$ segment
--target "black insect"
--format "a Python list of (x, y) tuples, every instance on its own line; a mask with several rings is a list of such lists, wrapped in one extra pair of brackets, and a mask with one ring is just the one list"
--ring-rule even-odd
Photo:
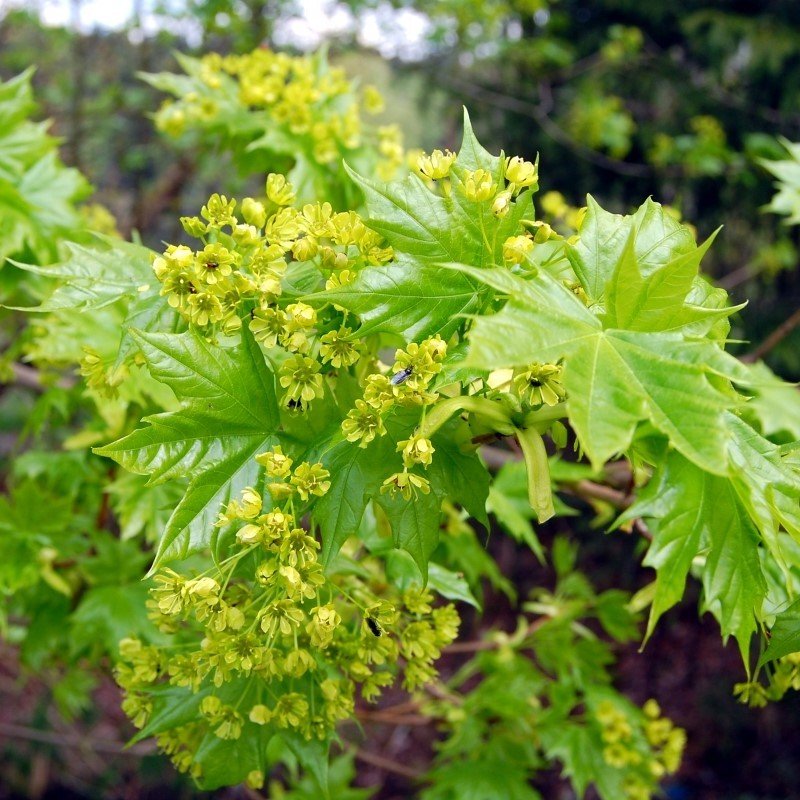
[(393, 374), (390, 380), (390, 383), (395, 386), (401, 385), (402, 384), (409, 379), (413, 372), (413, 368), (414, 367), (410, 366), (406, 368)]
[(380, 625), (377, 620), (372, 617), (368, 616), (366, 618), (366, 622), (371, 632), (375, 637), (379, 637), (382, 635), (383, 631)]

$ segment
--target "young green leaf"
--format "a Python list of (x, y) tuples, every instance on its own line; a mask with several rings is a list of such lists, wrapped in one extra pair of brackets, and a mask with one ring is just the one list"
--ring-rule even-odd
[(676, 333), (647, 333), (603, 328), (601, 321), (561, 284), (544, 272), (527, 281), (500, 270), (477, 270), (461, 266), (461, 270), (492, 285), (496, 290), (513, 293), (504, 308), (497, 314), (477, 319), (469, 335), (470, 349), (466, 362), (480, 368), (525, 366), (535, 361), (554, 362), (563, 359), (568, 415), (583, 448), (595, 467), (628, 448), (640, 421), (648, 420), (669, 438), (674, 447), (708, 472), (724, 474), (727, 469), (725, 411), (737, 404), (734, 395), (724, 394), (712, 384), (711, 376), (723, 369), (732, 377), (742, 377), (738, 366), (711, 341), (686, 342)]
[(112, 458), (130, 471), (151, 476), (151, 482), (156, 483), (179, 477), (190, 477), (190, 482), (184, 496), (171, 516), (158, 547), (154, 567), (172, 558), (181, 558), (208, 545), (220, 506), (255, 482), (259, 469), (253, 457), (276, 444), (279, 419), (273, 374), (268, 369), (261, 351), (245, 327), (240, 345), (229, 350), (212, 345), (195, 332), (179, 334), (134, 334), (153, 376), (172, 388), (181, 403), (181, 409), (151, 416), (145, 419), (149, 425), (95, 451), (99, 454)]

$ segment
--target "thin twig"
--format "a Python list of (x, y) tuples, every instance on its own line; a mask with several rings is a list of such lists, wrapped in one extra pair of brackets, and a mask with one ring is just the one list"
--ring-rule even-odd
[[(12, 366), (15, 384), (22, 387), (41, 394), (50, 388), (46, 383), (42, 381), (40, 372), (34, 368), (25, 364), (15, 363)], [(55, 383), (59, 388), (68, 389), (75, 385), (75, 380), (67, 376), (63, 376)]]
[(398, 726), (407, 725), (405, 726), (420, 727), (430, 725), (430, 718), (417, 714), (403, 714), (399, 715), (386, 712), (380, 709), (374, 710), (357, 709), (356, 714), (357, 718), (363, 722), (376, 723), (383, 723)]
[(746, 363), (752, 363), (757, 361), (766, 355), (790, 334), (800, 325), (800, 308), (799, 308), (766, 337), (762, 343), (756, 347), (750, 352), (739, 359)]
[(8, 737), (50, 744), (60, 747), (73, 748), (101, 753), (139, 757), (155, 752), (155, 744), (148, 742), (141, 742), (126, 749), (122, 743), (106, 740), (99, 740), (86, 737), (68, 735), (52, 731), (47, 731), (9, 723), (0, 723), (0, 734)]
[(545, 106), (502, 93), (496, 90), (470, 83), (448, 76), (442, 81), (446, 86), (484, 103), (524, 116), (532, 118), (539, 124), (544, 133), (557, 142), (568, 148), (580, 157), (596, 165), (624, 175), (638, 177), (653, 175), (653, 168), (646, 164), (632, 163), (608, 156), (584, 145), (573, 138), (552, 119), (545, 110)]
[(412, 780), (419, 780), (423, 774), (422, 772), (375, 753), (370, 752), (360, 748), (355, 750), (355, 757), (359, 760), (377, 767), (387, 772), (390, 772), (405, 777)]
[[(504, 639), (486, 639), (460, 642), (456, 642), (444, 648), (443, 653), (447, 654), (466, 653), (470, 653), (497, 649), (509, 643), (509, 640), (516, 640), (515, 633), (505, 634)], [(527, 629), (523, 634), (522, 639), (529, 637), (550, 621), (550, 617), (541, 617), (530, 623)]]
[(519, 460), (518, 455), (507, 450), (503, 450), (497, 447), (483, 446), (480, 450), (481, 457), (489, 469), (497, 471), (509, 462)]
[(605, 502), (620, 510), (626, 510), (632, 503), (632, 497), (626, 493), (602, 484), (587, 480), (582, 480), (563, 488), (568, 491), (584, 499), (593, 499)]

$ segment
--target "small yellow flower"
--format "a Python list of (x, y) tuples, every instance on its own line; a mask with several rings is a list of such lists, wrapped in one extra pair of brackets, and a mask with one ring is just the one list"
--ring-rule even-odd
[(530, 237), (521, 235), (507, 238), (503, 245), (503, 255), (504, 261), (508, 264), (518, 264), (524, 262), (527, 254), (533, 249), (534, 243)]
[(473, 171), (468, 171), (464, 174), (463, 185), (463, 191), (467, 199), (476, 202), (482, 202), (494, 196), (497, 187), (491, 174), (485, 170), (481, 169)]
[(290, 476), (293, 460), (282, 452), (282, 448), (279, 444), (269, 451), (256, 455), (255, 459), (260, 465), (265, 466), (267, 475), (272, 478), (284, 479)]
[(225, 312), (220, 300), (214, 295), (207, 292), (191, 294), (188, 298), (186, 306), (186, 312), (190, 321), (196, 325), (203, 327), (211, 323), (218, 323), (223, 317)]
[(381, 493), (390, 493), (394, 495), (398, 493), (406, 500), (410, 500), (414, 498), (419, 490), (422, 494), (428, 494), (430, 491), (430, 485), (426, 478), (404, 470), (403, 472), (395, 473), (384, 481), (381, 487)]
[(253, 487), (248, 487), (243, 490), (241, 495), (240, 514), (241, 518), (248, 520), (254, 519), (261, 512), (262, 504), (262, 497)]
[(245, 220), (248, 224), (260, 229), (264, 226), (267, 216), (264, 204), (250, 197), (246, 197), (242, 202), (242, 214)]
[(317, 314), (314, 308), (302, 302), (291, 304), (286, 308), (287, 320), (287, 330), (306, 329), (313, 327), (317, 321)]
[(267, 178), (265, 192), (268, 199), (277, 205), (282, 206), (289, 206), (295, 201), (295, 193), (291, 183), (288, 182), (285, 176), (280, 174), (270, 173)]
[(518, 156), (514, 156), (506, 159), (505, 170), (505, 178), (519, 188), (530, 186), (538, 183), (538, 169), (535, 164), (525, 160)]
[(427, 468), (432, 463), (432, 456), (435, 451), (434, 447), (429, 439), (416, 434), (408, 439), (397, 442), (397, 451), (403, 453), (403, 463), (406, 468), (410, 468), (417, 464), (420, 464)]
[(517, 373), (513, 380), (513, 385), (516, 392), (521, 401), (532, 406), (546, 405), (555, 406), (566, 398), (566, 390), (561, 382), (562, 366), (557, 364), (533, 364), (523, 371)]
[(511, 207), (511, 193), (507, 191), (499, 193), (494, 200), (492, 206), (492, 211), (495, 216), (499, 217), (503, 217), (507, 215)]
[(370, 404), (363, 399), (356, 399), (354, 408), (349, 411), (346, 418), (342, 423), (342, 430), (347, 440), (351, 442), (359, 442), (359, 446), (363, 448), (378, 436), (383, 436), (386, 432), (380, 409)]
[(213, 286), (223, 278), (230, 276), (238, 261), (238, 256), (220, 244), (214, 243), (205, 246), (203, 250), (196, 255), (195, 262), (197, 273), (206, 283)]
[(257, 309), (253, 312), (249, 327), (256, 340), (266, 348), (276, 347), (279, 338), (283, 333), (286, 327), (287, 319), (286, 314), (278, 308), (268, 307), (264, 309)]
[(313, 258), (317, 255), (319, 249), (317, 240), (310, 236), (306, 236), (295, 241), (292, 246), (292, 256), (297, 261), (307, 261)]
[(310, 495), (322, 496), (327, 492), (330, 487), (330, 473), (319, 463), (312, 465), (307, 462), (302, 462), (295, 469), (290, 481), (304, 501), (308, 500)]
[(419, 157), (416, 165), (418, 170), (423, 176), (432, 180), (439, 180), (448, 176), (451, 168), (456, 159), (456, 155), (448, 150), (444, 152), (436, 148), (429, 156), (424, 154)]
[(283, 398), (283, 402), (290, 407), (300, 410), (305, 410), (313, 399), (322, 396), (324, 392), (322, 376), (319, 374), (321, 367), (317, 361), (306, 356), (296, 355), (286, 360), (280, 369), (280, 385), (287, 390)]
[(258, 725), (263, 725), (268, 724), (272, 716), (272, 713), (268, 707), (262, 704), (259, 704), (252, 707), (249, 714), (250, 721)]
[(374, 85), (368, 85), (364, 87), (362, 99), (364, 110), (368, 113), (374, 115), (382, 113), (385, 108), (385, 104), (384, 99), (379, 90)]
[(563, 217), (569, 208), (564, 197), (560, 192), (554, 191), (548, 191), (539, 198), (539, 205), (544, 213), (552, 217)]
[(210, 225), (220, 228), (224, 226), (229, 226), (232, 228), (237, 224), (237, 220), (233, 213), (237, 202), (234, 199), (228, 200), (225, 196), (215, 193), (209, 199), (206, 205), (201, 208), (201, 216), (208, 221)]
[(357, 362), (359, 358), (359, 354), (354, 344), (348, 338), (352, 332), (350, 328), (345, 327), (339, 330), (330, 331), (320, 337), (320, 356), (324, 363), (329, 363), (336, 369), (345, 368)]

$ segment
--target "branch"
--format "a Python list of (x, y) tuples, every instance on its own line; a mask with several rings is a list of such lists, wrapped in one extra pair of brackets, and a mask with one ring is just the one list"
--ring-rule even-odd
[(425, 726), (429, 725), (431, 721), (428, 717), (418, 714), (398, 714), (392, 713), (390, 709), (376, 709), (378, 710), (356, 709), (356, 716), (359, 720), (369, 723), (382, 723), (397, 726)]
[(443, 654), (471, 653), (498, 649), (513, 640), (514, 642), (523, 640), (533, 634), (540, 628), (550, 621), (550, 617), (540, 617), (529, 624), (527, 628), (521, 636), (515, 632), (503, 634), (503, 638), (486, 639), (461, 642), (456, 642), (444, 648)]
[(800, 308), (799, 308), (774, 330), (767, 337), (764, 341), (750, 352), (742, 356), (740, 360), (745, 363), (752, 363), (761, 359), (773, 349), (800, 325)]
[(582, 499), (599, 500), (608, 503), (618, 510), (626, 510), (632, 503), (632, 498), (629, 494), (602, 484), (587, 480), (581, 480), (564, 488)]
[(412, 768), (380, 755), (359, 748), (355, 750), (355, 757), (361, 761), (384, 770), (407, 778), (413, 780), (419, 780), (424, 773), (416, 769)]
[(140, 232), (151, 230), (158, 218), (170, 205), (178, 200), (186, 185), (190, 181), (196, 170), (196, 165), (193, 159), (188, 155), (182, 154), (152, 187), (148, 193), (140, 199), (133, 211), (133, 218), (131, 222), (122, 226), (123, 238), (129, 239), (133, 229)]
[(81, 749), (99, 753), (139, 757), (152, 754), (156, 750), (153, 742), (143, 742), (127, 748), (121, 743), (107, 740), (100, 740), (60, 733), (53, 731), (46, 731), (10, 723), (0, 723), (0, 734), (8, 737), (50, 744), (61, 747)]
[(507, 463), (519, 460), (518, 456), (514, 453), (496, 447), (484, 446), (480, 448), (480, 454), (487, 467), (496, 471), (500, 469)]
[[(16, 385), (38, 393), (44, 393), (49, 387), (46, 383), (42, 381), (40, 372), (34, 368), (25, 364), (17, 363), (13, 363), (12, 368)], [(75, 380), (69, 376), (63, 376), (54, 384), (60, 388), (67, 389), (72, 388), (75, 384)]]
[(500, 92), (451, 77), (446, 77), (441, 82), (446, 86), (476, 100), (535, 120), (540, 126), (544, 133), (555, 141), (571, 150), (580, 157), (596, 165), (626, 176), (640, 177), (652, 175), (654, 171), (649, 165), (624, 161), (606, 155), (584, 145), (576, 140), (556, 123), (548, 114), (544, 105), (514, 97)]

